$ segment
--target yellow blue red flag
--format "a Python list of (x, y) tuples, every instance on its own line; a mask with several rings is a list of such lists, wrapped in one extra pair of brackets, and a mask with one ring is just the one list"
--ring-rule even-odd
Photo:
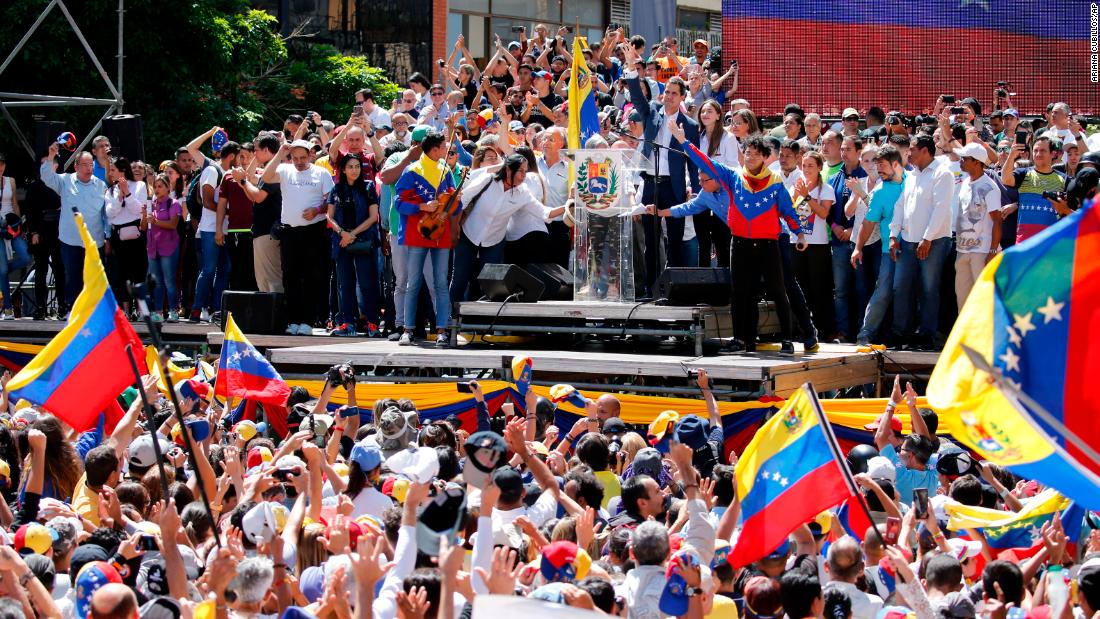
[(852, 495), (854, 491), (836, 456), (838, 448), (816, 403), (816, 397), (804, 386), (790, 397), (782, 409), (762, 426), (744, 451), (736, 466), (734, 479), (741, 502), (743, 526), (736, 544), (729, 554), (730, 563), (736, 567), (744, 566), (767, 555), (780, 545), (793, 530)]
[(1100, 317), (1100, 209), (1090, 205), (991, 260), (971, 291), (934, 370), (928, 388), (928, 403), (940, 413), (941, 426), (985, 459), (1008, 468), (1012, 472), (1054, 488), (1088, 509), (1100, 509), (1100, 465), (1066, 440), (1059, 429), (1045, 423), (1032, 412), (991, 385), (986, 374), (976, 369), (961, 346), (967, 345), (1000, 371), (1004, 379), (1042, 405), (1056, 420), (1095, 449), (1100, 443), (1100, 402), (1095, 393), (1096, 376), (1100, 371), (1100, 348), (1091, 343)]
[(991, 548), (1001, 550), (1022, 548), (1027, 549), (1043, 544), (1039, 529), (1060, 513), (1062, 524), (1069, 540), (1076, 541), (1080, 534), (1085, 515), (1084, 509), (1055, 490), (1049, 488), (1030, 500), (1019, 513), (966, 505), (950, 500), (945, 503), (944, 508), (949, 518), (948, 529), (956, 531), (978, 528), (983, 534)]
[(591, 136), (600, 132), (599, 121), (593, 88), (591, 72), (585, 61), (583, 52), (588, 46), (583, 37), (577, 36), (573, 42), (573, 61), (568, 92), (568, 111), (567, 144), (570, 149), (577, 149), (583, 147), (584, 142)]
[(285, 406), (291, 390), (272, 365), (249, 341), (236, 324), (231, 313), (227, 317), (215, 387), (215, 394), (224, 397), (237, 397), (278, 406)]
[(113, 404), (120, 393), (135, 382), (126, 349), (129, 345), (141, 372), (145, 367), (141, 341), (118, 305), (112, 292), (95, 243), (88, 231), (80, 214), (75, 213), (76, 223), (85, 247), (83, 274), (84, 287), (74, 302), (66, 326), (6, 385), (12, 400), (24, 399), (44, 407), (78, 432), (94, 427), (102, 411), (118, 409)]

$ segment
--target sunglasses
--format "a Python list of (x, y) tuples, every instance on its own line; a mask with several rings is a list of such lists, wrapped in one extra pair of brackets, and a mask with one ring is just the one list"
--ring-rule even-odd
[(441, 96), (445, 93), (442, 92), (434, 91), (430, 93), (433, 96)]

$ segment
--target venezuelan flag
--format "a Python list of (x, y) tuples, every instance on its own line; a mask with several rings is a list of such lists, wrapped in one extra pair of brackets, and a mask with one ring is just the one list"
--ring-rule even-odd
[(573, 61), (568, 92), (568, 116), (567, 139), (568, 149), (581, 149), (585, 141), (591, 136), (599, 133), (599, 118), (592, 86), (593, 77), (585, 61), (583, 52), (588, 46), (583, 37), (576, 36), (573, 42)]
[(1007, 468), (1018, 475), (1042, 482), (1090, 509), (1100, 509), (1100, 464), (1091, 461), (1056, 431), (988, 383), (986, 375), (975, 368), (962, 349), (963, 344), (977, 351), (1012, 383), (1035, 400), (1072, 432), (1094, 447), (1100, 445), (1100, 401), (1093, 389), (1100, 367), (1100, 348), (1091, 341), (1100, 328), (1100, 211), (1092, 204), (993, 259), (981, 274), (960, 314), (931, 377), (927, 394), (930, 405), (940, 413), (941, 425), (984, 458)]
[(1053, 520), (1055, 514), (1061, 514), (1061, 520), (1068, 539), (1072, 544), (1079, 539), (1085, 515), (1085, 509), (1052, 489), (1047, 489), (1028, 502), (1020, 512), (1008, 512), (975, 506), (964, 505), (950, 500), (945, 504), (944, 508), (949, 517), (948, 528), (952, 530), (976, 529), (982, 532), (991, 548), (998, 550), (1023, 549), (1038, 549), (1043, 542), (1040, 532), (1043, 525)]
[(44, 346), (31, 344), (26, 344), (11, 342), (0, 342), (0, 366), (14, 373), (18, 372), (24, 367), (40, 352), (44, 349)]
[(855, 493), (838, 463), (824, 419), (816, 404), (816, 399), (805, 386), (790, 397), (783, 408), (761, 427), (742, 455), (735, 468), (735, 481), (741, 502), (743, 526), (736, 544), (729, 555), (730, 563), (736, 567), (747, 565), (770, 553), (797, 527), (815, 518), (820, 512), (833, 507)]
[(131, 347), (140, 371), (144, 371), (141, 341), (116, 302), (99, 256), (96, 244), (87, 230), (82, 216), (78, 213), (74, 215), (86, 250), (83, 275), (84, 285), (71, 310), (68, 324), (6, 385), (13, 400), (22, 398), (44, 407), (79, 432), (94, 427), (102, 410), (106, 410), (123, 390), (134, 383), (126, 348)]
[(291, 389), (284, 381), (268, 360), (254, 348), (239, 328), (230, 313), (227, 318), (215, 386), (215, 394), (227, 398), (237, 397), (278, 406), (285, 406)]

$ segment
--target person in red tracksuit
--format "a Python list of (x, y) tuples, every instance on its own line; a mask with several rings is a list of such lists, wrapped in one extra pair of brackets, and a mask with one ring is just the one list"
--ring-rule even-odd
[(731, 309), (733, 315), (735, 339), (722, 350), (729, 352), (755, 352), (757, 335), (759, 282), (763, 277), (769, 296), (775, 303), (780, 323), (782, 354), (793, 354), (791, 315), (785, 289), (778, 243), (782, 218), (797, 236), (796, 249), (804, 251), (807, 245), (790, 197), (780, 176), (765, 167), (764, 162), (772, 148), (760, 136), (751, 136), (744, 144), (744, 167), (739, 171), (713, 161), (686, 139), (682, 129), (670, 122), (669, 128), (674, 138), (697, 167), (702, 191), (688, 202), (656, 212), (662, 217), (683, 217), (701, 213), (709, 209), (728, 223), (733, 237), (731, 245), (731, 263), (733, 298)]

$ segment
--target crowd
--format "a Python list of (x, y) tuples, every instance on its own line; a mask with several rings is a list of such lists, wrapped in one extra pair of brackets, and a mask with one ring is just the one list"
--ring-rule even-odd
[[(1100, 613), (1100, 522), (1090, 513), (1084, 525), (1054, 518), (1028, 536), (1027, 559), (1003, 560), (980, 530), (949, 530), (945, 509), (977, 505), (1010, 516), (1047, 495), (1038, 484), (976, 459), (937, 431), (937, 414), (917, 406), (911, 385), (903, 394), (899, 382), (873, 429), (873, 445), (856, 445), (846, 456), (870, 513), (866, 530), (848, 531), (838, 510), (822, 512), (748, 565), (730, 565), (731, 549), (740, 544), (742, 506), (734, 469), (739, 454), (723, 447), (721, 416), (704, 369), (697, 379), (709, 416), (663, 414), (647, 428), (624, 424), (621, 403), (611, 394), (584, 401), (584, 414), (571, 427), (555, 426), (555, 404), (528, 391), (521, 405), (491, 417), (479, 384), (469, 383), (477, 419), (466, 428), (454, 418), (426, 421), (409, 400), (382, 399), (359, 408), (352, 367), (333, 367), (318, 400), (298, 387), (291, 392), (285, 436), (268, 423), (231, 419), (230, 406), (211, 398), (211, 386), (193, 378), (176, 385), (184, 422), (180, 425), (152, 376), (141, 385), (152, 405), (145, 411), (134, 387), (118, 398), (126, 412), (116, 425), (76, 433), (51, 413), (4, 398), (0, 429), (0, 592), (0, 617), (113, 618), (244, 617), (414, 619), (467, 618), (478, 595), (518, 596), (630, 618), (793, 619), (1089, 619)], [(335, 391), (347, 390), (347, 406), (328, 406)], [(902, 434), (900, 416), (908, 416), (913, 433)]]
[[(217, 321), (225, 289), (285, 292), (290, 334), (388, 335), (405, 344), (427, 324), (442, 333), (456, 301), (480, 298), (477, 274), (485, 262), (554, 262), (571, 269), (570, 190), (565, 147), (571, 58), (564, 27), (554, 37), (542, 26), (505, 45), (497, 36), (493, 56), (480, 69), (459, 36), (449, 57), (439, 61), (437, 81), (415, 72), (388, 108), (368, 89), (356, 92), (353, 113), (340, 125), (313, 112), (288, 117), (283, 127), (236, 142), (216, 126), (156, 165), (113, 157), (108, 139), (96, 137), (91, 152), (78, 153), (72, 173), (57, 173), (54, 146), (43, 161), (40, 180), (19, 205), (11, 178), (0, 189), (9, 248), (0, 264), (5, 319), (12, 317), (7, 273), (35, 261), (36, 319), (46, 317), (47, 264), (58, 282), (58, 316), (63, 316), (81, 287), (80, 247), (70, 208), (80, 209), (104, 251), (114, 290), (123, 308), (132, 309), (127, 284), (155, 278), (152, 304), (158, 320)], [(942, 95), (924, 115), (847, 108), (834, 124), (792, 102), (775, 128), (764, 128), (746, 100), (733, 98), (738, 88), (738, 63), (724, 67), (702, 39), (681, 53), (673, 36), (653, 45), (612, 28), (584, 51), (599, 112), (599, 131), (585, 146), (635, 149), (649, 164), (634, 180), (639, 184), (635, 247), (638, 298), (653, 298), (653, 284), (665, 266), (731, 266), (736, 337), (727, 351), (755, 350), (757, 302), (762, 292), (776, 303), (785, 353), (799, 340), (811, 351), (821, 339), (931, 349), (948, 326), (940, 321), (963, 303), (974, 280), (991, 254), (1036, 234), (1075, 209), (1095, 191), (1100, 137), (1089, 135), (1065, 102), (1052, 103), (1041, 117), (1022, 120), (1006, 90), (999, 88), (986, 112), (976, 98)]]

